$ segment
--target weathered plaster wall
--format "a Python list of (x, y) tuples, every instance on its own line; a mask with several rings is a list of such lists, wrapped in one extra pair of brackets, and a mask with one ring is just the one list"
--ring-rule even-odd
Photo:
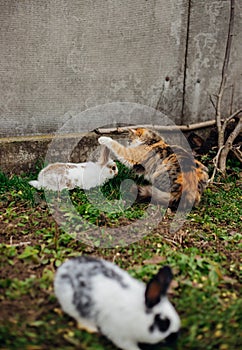
[[(215, 1), (209, 1), (193, 1), (190, 10), (190, 17), (188, 34), (187, 61), (185, 85), (184, 114), (183, 123), (188, 123), (192, 121), (199, 121), (213, 119), (215, 112), (211, 99), (216, 103), (216, 99), (221, 81), (221, 77), (226, 48), (228, 32), (230, 11), (230, 1), (223, 1), (219, 0)], [(233, 112), (242, 107), (242, 2), (237, 0), (235, 4), (234, 32), (233, 30), (231, 51), (228, 69), (227, 83), (225, 87), (221, 111), (224, 118)]]
[[(214, 119), (215, 111), (210, 100), (212, 95), (214, 100), (219, 88), (227, 38), (230, 0), (205, 0), (201, 1), (183, 0), (63, 0), (43, 1), (25, 0), (0, 0), (0, 167), (5, 169), (14, 159), (18, 164), (14, 168), (20, 167), (25, 158), (29, 161), (27, 167), (31, 168), (36, 158), (45, 157), (45, 148), (38, 143), (27, 143), (25, 148), (7, 146), (9, 137), (44, 136), (59, 130), (74, 116), (93, 107), (112, 102), (131, 102), (153, 107), (167, 114), (172, 121), (177, 124), (191, 123)], [(242, 83), (242, 4), (240, 0), (236, 0), (234, 31), (228, 77), (222, 107), (222, 115), (224, 116), (241, 107)], [(88, 115), (90, 125), (95, 125), (98, 117), (99, 126), (102, 121), (98, 115)], [(11, 162), (6, 155), (6, 147), (14, 153), (9, 155)], [(151, 123), (151, 118), (143, 116), (144, 122)]]
[[(27, 0), (0, 0), (0, 14), (1, 28), (0, 53), (1, 59), (0, 78), (1, 82), (0, 105), (1, 136), (42, 134), (56, 131), (70, 116), (97, 105), (115, 101), (135, 102), (155, 107), (160, 96), (164, 91), (163, 107), (177, 117), (174, 121), (178, 122), (181, 109), (183, 73), (186, 34), (187, 0), (134, 1), (80, 0), (31, 1)], [(168, 75), (172, 81), (168, 89), (165, 79)]]

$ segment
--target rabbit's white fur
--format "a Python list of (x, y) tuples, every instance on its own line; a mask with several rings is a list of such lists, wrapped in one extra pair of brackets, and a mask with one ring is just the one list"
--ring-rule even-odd
[(64, 189), (72, 189), (78, 187), (84, 189), (90, 189), (90, 188), (102, 185), (108, 180), (112, 178), (117, 175), (118, 171), (117, 165), (113, 160), (108, 157), (109, 151), (106, 147), (102, 149), (100, 159), (98, 162), (72, 163), (61, 163), (59, 162), (50, 164), (43, 168), (38, 175), (38, 180), (34, 180), (29, 182), (29, 184), (38, 189), (45, 189), (49, 190), (60, 191)]
[[(165, 294), (161, 296), (157, 303), (151, 307), (148, 307), (145, 301), (146, 285), (142, 282), (131, 277), (128, 273), (112, 263), (103, 260), (82, 256), (82, 257), (71, 259), (58, 268), (55, 279), (54, 284), (55, 293), (63, 310), (68, 314), (77, 320), (81, 328), (85, 329), (91, 332), (99, 331), (111, 340), (115, 345), (124, 350), (140, 350), (139, 344), (157, 344), (166, 338), (172, 333), (177, 333), (180, 327), (180, 319), (177, 313)], [(155, 322), (155, 318), (159, 319), (157, 323), (168, 322), (168, 328), (161, 331)], [(165, 288), (165, 293), (168, 286), (169, 282)]]

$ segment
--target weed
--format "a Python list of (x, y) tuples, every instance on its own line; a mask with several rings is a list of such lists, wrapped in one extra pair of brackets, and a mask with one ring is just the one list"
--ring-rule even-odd
[[(114, 346), (102, 336), (89, 334), (78, 329), (74, 321), (61, 311), (53, 292), (53, 280), (56, 269), (66, 259), (83, 254), (96, 255), (115, 262), (135, 277), (146, 282), (163, 264), (170, 264), (174, 273), (174, 281), (171, 287), (171, 299), (182, 319), (182, 330), (177, 345), (177, 350), (204, 350), (231, 350), (240, 348), (239, 329), (241, 325), (240, 274), (240, 260), (239, 247), (241, 243), (242, 191), (238, 181), (238, 170), (221, 185), (210, 187), (206, 190), (199, 208), (192, 210), (182, 228), (171, 234), (168, 229), (174, 214), (166, 214), (163, 219), (152, 231), (137, 242), (124, 247), (120, 236), (119, 246), (114, 246), (112, 235), (108, 233), (107, 228), (125, 226), (129, 235), (129, 224), (148, 217), (146, 205), (132, 203), (133, 198), (125, 195), (133, 182), (125, 182), (127, 177), (135, 182), (143, 182), (129, 170), (119, 164), (119, 176), (105, 184), (102, 188), (85, 191), (77, 189), (61, 194), (61, 202), (56, 203), (56, 194), (51, 194), (47, 202), (43, 191), (38, 192), (27, 183), (34, 175), (13, 176), (9, 177), (0, 172), (0, 205), (1, 211), (0, 234), (0, 252), (1, 272), (0, 287), (1, 313), (0, 342), (3, 349), (57, 349), (114, 350)], [(98, 228), (98, 234), (89, 239), (89, 245), (85, 244), (85, 237), (92, 228)], [(110, 243), (110, 248), (102, 248), (102, 239)], [(58, 216), (58, 226), (52, 214)], [(141, 226), (139, 230), (145, 229)]]

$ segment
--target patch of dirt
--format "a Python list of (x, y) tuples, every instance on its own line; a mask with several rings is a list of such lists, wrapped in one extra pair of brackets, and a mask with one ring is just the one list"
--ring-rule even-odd
[[(53, 295), (53, 281), (47, 281), (45, 285), (40, 286), (39, 281), (47, 270), (54, 273), (56, 268), (55, 262), (58, 258), (58, 249), (56, 249), (54, 239), (61, 236), (63, 232), (56, 223), (47, 206), (41, 204), (34, 207), (27, 206), (22, 202), (15, 206), (9, 201), (2, 201), (0, 205), (0, 242), (16, 248), (16, 254), (12, 256), (2, 255), (1, 260), (2, 267), (1, 272), (1, 280), (9, 281), (15, 279), (22, 281), (33, 278), (33, 283), (27, 293), (23, 292), (16, 298), (9, 298), (6, 294), (6, 284), (0, 297), (1, 305), (0, 322), (4, 324), (5, 320), (21, 332), (21, 328), (25, 330), (39, 320), (46, 320), (51, 313), (59, 312), (59, 306)], [(233, 264), (234, 270), (223, 283), (228, 283), (228, 289), (233, 285), (234, 290), (238, 290), (237, 274), (240, 264), (240, 253), (238, 249), (231, 250), (231, 244), (228, 248), (226, 241), (211, 233), (211, 238), (208, 234), (203, 235), (200, 224), (192, 221), (185, 221), (177, 231), (170, 232), (171, 224), (174, 220), (174, 213), (168, 211), (162, 219), (159, 212), (152, 211), (147, 219), (137, 221), (121, 218), (116, 225), (110, 225), (106, 217), (101, 218), (97, 229), (79, 233), (72, 242), (60, 243), (68, 247), (73, 246), (73, 251), (100, 256), (114, 261), (120, 258), (124, 267), (145, 264), (149, 262), (143, 260), (142, 249), (150, 249), (150, 253), (157, 259), (156, 247), (154, 247), (152, 239), (157, 238), (157, 242), (168, 245), (176, 250), (193, 247), (198, 249), (201, 253), (209, 251), (220, 254), (224, 259), (223, 264)], [(40, 250), (44, 245), (53, 250), (44, 254), (48, 262), (39, 261), (38, 255), (20, 260), (19, 255), (24, 252), (27, 246), (33, 247), (38, 246)], [(121, 247), (139, 240), (139, 248), (141, 253), (136, 256), (134, 261), (133, 252), (128, 249), (124, 251)], [(234, 227), (230, 234), (235, 235), (240, 232), (240, 228)], [(95, 240), (99, 240), (98, 247), (90, 246)], [(110, 242), (110, 235), (103, 234), (102, 228), (105, 228), (104, 232), (111, 232), (112, 238)], [(50, 232), (50, 239), (46, 238)], [(85, 246), (85, 240), (89, 245)], [(56, 257), (52, 258), (55, 252)], [(111, 247), (110, 249), (101, 249)], [(145, 235), (146, 239), (142, 240)]]

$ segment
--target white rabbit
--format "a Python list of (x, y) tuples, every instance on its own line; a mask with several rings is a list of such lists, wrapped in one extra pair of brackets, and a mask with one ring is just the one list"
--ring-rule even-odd
[(50, 164), (41, 170), (38, 176), (38, 180), (34, 180), (29, 182), (30, 185), (38, 189), (45, 189), (49, 190), (60, 191), (64, 189), (72, 189), (78, 187), (85, 189), (90, 189), (90, 188), (102, 185), (108, 180), (112, 178), (118, 174), (118, 169), (116, 164), (113, 160), (109, 158), (110, 151), (104, 146), (102, 146), (99, 162), (72, 163), (59, 163), (59, 162)]
[(128, 273), (112, 263), (104, 260), (88, 256), (80, 256), (64, 263), (58, 268), (54, 282), (54, 286), (55, 294), (63, 310), (77, 321), (80, 327), (90, 332), (100, 332), (112, 341), (119, 348), (125, 350), (134, 350), (151, 349), (156, 346), (161, 342), (169, 341), (177, 337), (180, 326), (180, 319), (175, 309), (167, 298), (166, 293), (173, 276), (171, 270), (168, 266), (162, 267), (159, 271), (146, 285), (142, 282), (131, 277)]

